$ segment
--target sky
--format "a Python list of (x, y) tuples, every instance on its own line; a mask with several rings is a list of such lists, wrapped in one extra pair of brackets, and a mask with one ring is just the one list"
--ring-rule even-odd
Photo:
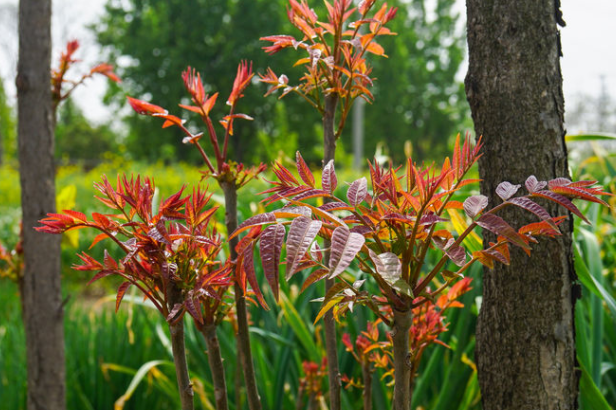
[[(613, 100), (616, 99), (616, 37), (612, 29), (616, 15), (616, 0), (561, 0), (563, 13), (567, 26), (561, 29), (562, 46), (564, 56), (561, 60), (566, 108), (582, 100), (584, 96), (599, 96), (603, 86)], [(92, 35), (85, 26), (95, 21), (102, 12), (106, 0), (55, 0), (53, 25), (54, 46), (53, 59), (57, 61), (63, 44), (69, 39), (78, 38), (82, 44), (79, 56), (88, 66), (101, 61), (101, 57)], [(100, 102), (106, 86), (103, 78), (90, 82), (78, 91), (75, 96), (89, 119), (97, 123), (109, 121), (111, 115)], [(15, 75), (17, 46), (15, 37), (3, 35), (0, 39), (0, 75), (4, 80)], [(8, 12), (17, 5), (17, 0), (0, 0), (0, 26), (10, 31), (13, 25), (16, 28), (15, 16)], [(15, 91), (11, 81), (5, 81), (8, 93), (14, 95)], [(458, 8), (462, 14), (465, 10), (464, 0), (458, 0)], [(461, 80), (467, 70), (464, 66), (460, 73)]]

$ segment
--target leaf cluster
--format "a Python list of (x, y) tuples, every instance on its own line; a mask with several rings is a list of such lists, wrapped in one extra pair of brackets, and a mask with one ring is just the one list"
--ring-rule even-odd
[[(90, 248), (102, 241), (111, 241), (124, 252), (125, 256), (116, 260), (106, 250), (102, 262), (83, 252), (79, 257), (82, 263), (73, 268), (77, 270), (95, 272), (89, 283), (111, 275), (119, 276), (124, 280), (117, 292), (116, 311), (130, 286), (134, 286), (171, 322), (177, 321), (187, 312), (194, 318), (198, 326), (218, 320), (217, 310), (224, 302), (224, 295), (231, 283), (230, 275), (232, 270), (229, 263), (222, 263), (217, 258), (222, 248), (222, 240), (215, 230), (213, 217), (217, 208), (208, 206), (211, 195), (200, 188), (195, 188), (191, 195), (184, 196), (184, 188), (157, 204), (153, 203), (155, 188), (154, 181), (148, 178), (119, 176), (114, 187), (106, 177), (94, 186), (102, 194), (96, 199), (112, 210), (113, 214), (92, 213), (91, 219), (81, 212), (65, 210), (60, 214), (50, 214), (41, 221), (42, 226), (36, 229), (42, 232), (57, 234), (71, 230), (88, 228), (101, 231), (94, 239)], [(170, 304), (168, 290), (172, 284), (180, 288), (184, 296), (182, 304)]]
[[(371, 193), (366, 178), (360, 178), (349, 185), (344, 199), (336, 195), (337, 179), (332, 161), (324, 168), (320, 187), (299, 153), (296, 162), (298, 178), (280, 163), (273, 168), (277, 179), (267, 191), (266, 203), (283, 203), (282, 208), (252, 217), (239, 226), (234, 236), (251, 229), (252, 247), (260, 241), (263, 269), (276, 296), (277, 292), (278, 262), (285, 246), (285, 276), (287, 280), (300, 270), (316, 268), (307, 278), (302, 289), (324, 278), (340, 278), (325, 296), (317, 320), (331, 308), (338, 315), (352, 309), (355, 304), (366, 304), (388, 325), (392, 321), (379, 312), (382, 305), (405, 311), (437, 300), (438, 295), (454, 283), (476, 261), (493, 268), (494, 262), (509, 264), (509, 245), (519, 247), (528, 253), (538, 237), (560, 235), (557, 226), (564, 217), (553, 217), (534, 200), (541, 199), (557, 203), (581, 218), (585, 219), (571, 200), (576, 199), (607, 204), (597, 196), (607, 194), (592, 181), (572, 181), (560, 178), (545, 182), (530, 176), (525, 183), (528, 194), (515, 197), (520, 187), (505, 181), (498, 186), (497, 193), (504, 202), (488, 207), (488, 199), (482, 195), (471, 196), (463, 202), (452, 199), (459, 189), (477, 180), (464, 178), (480, 155), (481, 142), (472, 148), (468, 135), (462, 143), (458, 136), (451, 159), (447, 158), (441, 167), (419, 166), (408, 159), (405, 169), (370, 164)], [(516, 229), (496, 213), (506, 206), (516, 206), (537, 216), (541, 220)], [(487, 248), (468, 254), (463, 240), (478, 227), (497, 234), (497, 241)], [(375, 280), (385, 300), (362, 289), (363, 280), (348, 270), (355, 260), (362, 272)], [(464, 210), (470, 222), (464, 232), (457, 234), (448, 225), (447, 213)], [(324, 259), (316, 238), (331, 241), (330, 259)], [(426, 266), (426, 257), (430, 251), (440, 255), (434, 266)], [(323, 205), (314, 204), (314, 198), (324, 201)]]

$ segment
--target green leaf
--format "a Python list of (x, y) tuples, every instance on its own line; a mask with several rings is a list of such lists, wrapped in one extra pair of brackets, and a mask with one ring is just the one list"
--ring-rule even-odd
[(594, 133), (590, 134), (567, 135), (565, 138), (565, 142), (584, 141), (608, 140), (616, 140), (616, 134), (604, 133)]
[[(128, 387), (125, 393), (121, 397), (116, 400), (114, 407), (115, 410), (122, 410), (127, 401), (129, 400), (145, 376), (154, 368), (158, 366), (163, 365), (167, 366), (174, 367), (173, 362), (162, 360), (156, 360), (147, 362), (140, 367), (135, 374)], [(113, 370), (117, 370), (113, 364), (106, 364), (107, 368)], [(155, 378), (158, 373), (154, 373)]]
[(589, 373), (580, 360), (578, 360), (581, 371), (580, 388), (580, 400), (584, 405), (582, 410), (612, 410), (612, 408), (593, 381)]

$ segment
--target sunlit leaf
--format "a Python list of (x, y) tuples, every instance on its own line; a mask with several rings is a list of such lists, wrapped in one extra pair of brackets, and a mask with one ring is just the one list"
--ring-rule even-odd
[(284, 241), (284, 237), (286, 232), (284, 226), (280, 224), (268, 226), (263, 232), (260, 238), (260, 254), (264, 273), (272, 291), (275, 299), (278, 301), (279, 295), (279, 265), (282, 246)]
[(331, 250), (329, 264), (330, 272), (329, 279), (332, 279), (341, 273), (348, 267), (362, 247), (365, 241), (364, 236), (357, 233), (350, 232), (348, 228), (340, 226), (336, 228), (333, 232), (331, 239)]
[(300, 261), (304, 256), (318, 233), (322, 225), (321, 221), (314, 221), (308, 218), (302, 216), (294, 219), (289, 230), (286, 243), (287, 247), (286, 266), (286, 278), (289, 279), (293, 274)]
[(483, 195), (475, 195), (466, 199), (463, 204), (464, 209), (467, 215), (471, 218), (475, 218), (479, 214), (487, 207), (488, 203), (488, 198)]

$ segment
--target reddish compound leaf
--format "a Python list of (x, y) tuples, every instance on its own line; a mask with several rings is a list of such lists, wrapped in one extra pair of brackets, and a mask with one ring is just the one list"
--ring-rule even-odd
[(570, 197), (575, 198), (579, 198), (588, 201), (598, 203), (605, 206), (610, 207), (608, 203), (595, 196), (595, 195), (603, 193), (599, 190), (593, 190), (592, 188), (588, 188), (569, 186), (553, 186), (550, 191)]
[(268, 226), (263, 232), (260, 238), (260, 254), (264, 273), (274, 296), (275, 300), (278, 301), (279, 297), (279, 265), (282, 246), (284, 241), (284, 237), (286, 232), (284, 226), (280, 224)]
[(525, 180), (525, 185), (528, 191), (531, 193), (541, 190), (547, 186), (547, 182), (543, 181), (538, 181), (536, 177), (532, 175)]
[(445, 250), (446, 254), (455, 265), (462, 267), (466, 262), (466, 253), (465, 249), (461, 246), (452, 246)]
[(547, 221), (551, 222), (551, 215), (542, 207), (533, 201), (525, 197), (518, 197), (514, 198), (510, 198), (509, 202), (534, 214), (543, 220), (547, 220)]
[(122, 283), (118, 289), (116, 300), (116, 312), (118, 311), (119, 307), (124, 296), (131, 283), (127, 281)]
[[(114, 271), (107, 270), (103, 270), (99, 272), (86, 284), (88, 285), (100, 279), (111, 275), (117, 273)], [(75, 267), (73, 268), (76, 270), (81, 270), (83, 269), (78, 269)]]
[(477, 225), (505, 238), (510, 242), (524, 249), (529, 250), (529, 246), (521, 235), (515, 230), (504, 220), (500, 217), (489, 213), (483, 215), (476, 221)]
[(249, 218), (242, 222), (234, 232), (230, 235), (229, 239), (231, 239), (239, 234), (256, 226), (271, 224), (277, 222), (276, 215), (272, 212), (266, 212), (268, 213), (259, 214)]
[(173, 322), (179, 319), (180, 318), (182, 313), (183, 313), (184, 305), (180, 303), (176, 303), (165, 319), (169, 322)]
[(251, 241), (252, 243), (244, 248), (243, 255), (243, 260), (242, 267), (245, 271), (246, 277), (258, 300), (261, 305), (266, 311), (270, 309), (265, 301), (259, 286), (254, 266), (254, 256), (253, 251), (254, 245), (254, 241)]
[(488, 197), (481, 195), (476, 195), (468, 198), (464, 201), (463, 206), (466, 213), (469, 217), (474, 219), (477, 215), (481, 213), (488, 205)]
[(518, 191), (521, 186), (522, 185), (514, 185), (506, 181), (505, 181), (503, 182), (502, 182), (497, 186), (496, 191), (497, 195), (504, 201), (506, 201), (514, 195)]
[(590, 224), (589, 220), (585, 217), (575, 205), (566, 197), (551, 191), (545, 190), (538, 191), (533, 191), (532, 195), (541, 197), (557, 203), (565, 208), (574, 214), (579, 217), (587, 223)]
[(299, 151), (296, 151), (296, 164), (298, 172), (301, 178), (304, 182), (311, 187), (314, 188), (315, 184), (315, 180), (314, 176), (305, 162)]
[(370, 257), (374, 263), (377, 273), (390, 285), (401, 279), (402, 267), (400, 260), (394, 253), (386, 252), (378, 255), (369, 248), (369, 253)]
[(472, 256), (483, 265), (489, 268), (489, 269), (493, 269), (494, 267), (494, 256), (489, 254), (482, 250), (481, 251), (477, 251), (473, 252)]
[(311, 244), (316, 237), (323, 223), (319, 221), (313, 221), (310, 219), (302, 216), (293, 220), (287, 238), (286, 275), (286, 279), (289, 279), (293, 274), (297, 266), (308, 250)]
[(322, 177), (322, 186), (324, 190), (330, 193), (333, 193), (337, 186), (337, 177), (335, 171), (334, 165), (334, 161), (330, 160), (326, 165), (323, 170)]
[(128, 101), (132, 108), (139, 114), (144, 115), (163, 114), (167, 114), (167, 110), (159, 106), (140, 100), (127, 96)]
[(349, 200), (349, 204), (353, 206), (357, 206), (365, 199), (367, 192), (367, 181), (365, 177), (363, 177), (351, 183), (347, 192), (347, 199)]
[(325, 268), (320, 268), (311, 273), (306, 279), (302, 285), (300, 292), (301, 293), (302, 293), (311, 285), (324, 278), (329, 274), (330, 270)]
[(572, 182), (569, 178), (559, 177), (548, 181), (548, 187), (551, 191), (554, 187), (563, 186), (569, 186)]
[(199, 323), (203, 324), (203, 318), (200, 303), (197, 298), (196, 304), (192, 290), (188, 292), (188, 293), (184, 302), (184, 306), (191, 316)]
[(363, 235), (356, 233), (350, 232), (347, 227), (340, 226), (334, 229), (331, 240), (331, 250), (329, 264), (330, 272), (329, 279), (332, 279), (342, 273), (351, 263), (363, 246), (365, 241), (365, 239)]

